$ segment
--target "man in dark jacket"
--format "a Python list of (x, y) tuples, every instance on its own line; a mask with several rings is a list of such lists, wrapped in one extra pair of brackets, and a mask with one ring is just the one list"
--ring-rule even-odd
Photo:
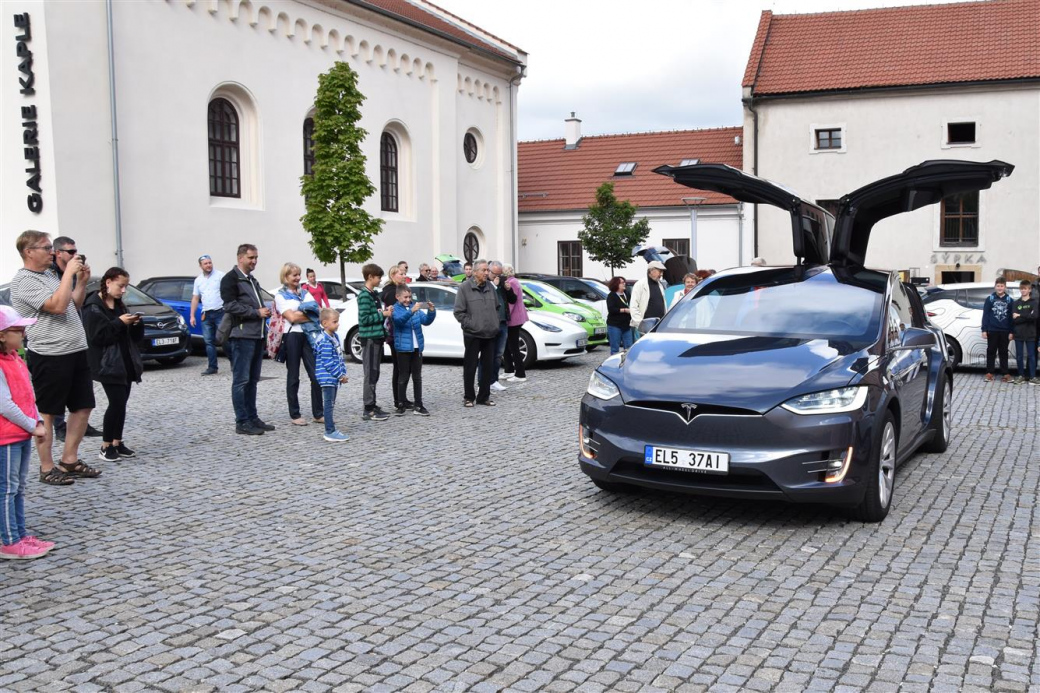
[(1008, 366), (1009, 339), (1013, 326), (1011, 317), (1013, 300), (1006, 292), (1006, 279), (1001, 276), (996, 279), (994, 293), (989, 296), (984, 303), (981, 329), (983, 338), (987, 340), (987, 371), (985, 379), (988, 383), (994, 380), (993, 374), (996, 357), (999, 355), (1000, 366), (1003, 382), (1011, 382)]
[[(490, 398), (490, 385), (494, 377), (493, 371), (496, 341), (500, 329), (498, 292), (488, 280), (488, 264), (486, 260), (478, 260), (474, 263), (473, 276), (462, 283), (456, 295), (453, 314), (462, 327), (465, 347), (464, 358), (464, 405), (471, 408), (474, 403), (490, 406), (496, 405)], [(480, 378), (479, 391), (474, 395), (474, 379), (479, 362)]]
[(263, 354), (265, 349), (266, 323), (272, 312), (261, 300), (259, 284), (252, 274), (257, 264), (258, 254), (256, 246), (242, 243), (237, 250), (237, 265), (222, 278), (220, 285), (221, 297), (224, 303), (224, 320), (230, 320), (230, 328), (225, 345), (232, 364), (232, 400), (235, 411), (237, 433), (249, 435), (259, 435), (276, 428), (260, 420), (256, 407), (257, 385), (260, 379)]
[(1013, 303), (1011, 310), (1014, 327), (1014, 338), (1016, 349), (1016, 358), (1019, 376), (1014, 382), (1018, 383), (1029, 382), (1035, 384), (1040, 384), (1036, 379), (1036, 344), (1040, 314), (1037, 304), (1037, 299), (1031, 296), (1032, 284), (1027, 280), (1020, 281), (1021, 297)]

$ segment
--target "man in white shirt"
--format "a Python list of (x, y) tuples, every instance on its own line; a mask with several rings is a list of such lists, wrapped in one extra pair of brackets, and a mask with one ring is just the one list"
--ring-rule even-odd
[(198, 260), (202, 273), (194, 281), (190, 314), (190, 323), (193, 329), (196, 325), (196, 314), (200, 301), (202, 306), (202, 312), (200, 317), (208, 362), (208, 368), (202, 372), (203, 377), (218, 373), (217, 348), (215, 342), (216, 331), (223, 314), (223, 301), (220, 294), (220, 284), (225, 272), (213, 269), (213, 262), (210, 255), (204, 254)]

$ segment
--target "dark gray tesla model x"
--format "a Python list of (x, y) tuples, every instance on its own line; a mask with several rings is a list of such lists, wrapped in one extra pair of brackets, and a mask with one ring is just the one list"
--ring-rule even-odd
[(683, 299), (660, 320), (646, 320), (639, 328), (644, 334), (627, 353), (611, 356), (592, 375), (580, 408), (579, 453), (580, 468), (603, 490), (616, 490), (631, 485), (708, 495), (850, 505), (859, 519), (876, 522), (885, 518), (892, 503), (896, 467), (921, 447), (941, 453), (949, 445), (954, 381), (948, 350), (941, 332), (929, 326), (917, 291), (899, 281), (897, 273), (863, 268), (871, 229), (879, 220), (938, 202), (947, 195), (985, 189), (1012, 172), (1013, 166), (1002, 162), (928, 161), (843, 196), (837, 217), (776, 185), (718, 163), (656, 169), (684, 186), (726, 193), (737, 200), (780, 207), (790, 214), (796, 266), (743, 268), (720, 272)]

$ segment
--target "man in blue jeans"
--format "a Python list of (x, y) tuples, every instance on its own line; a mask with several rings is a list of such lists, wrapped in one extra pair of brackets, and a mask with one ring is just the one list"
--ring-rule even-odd
[(215, 341), (216, 330), (223, 315), (223, 302), (220, 292), (220, 283), (224, 275), (223, 271), (213, 270), (213, 262), (209, 254), (201, 255), (198, 261), (202, 272), (194, 281), (190, 312), (190, 325), (194, 328), (196, 324), (196, 314), (200, 301), (202, 306), (201, 321), (208, 363), (207, 369), (202, 372), (203, 377), (218, 373), (217, 349)]
[(259, 419), (256, 407), (257, 384), (260, 378), (263, 354), (265, 349), (266, 323), (271, 314), (270, 309), (262, 303), (259, 284), (252, 274), (259, 258), (256, 246), (244, 243), (237, 249), (237, 265), (222, 278), (220, 288), (224, 311), (231, 316), (232, 321), (225, 347), (229, 352), (232, 368), (232, 400), (235, 412), (236, 433), (248, 435), (261, 435), (266, 431), (274, 431), (275, 427)]

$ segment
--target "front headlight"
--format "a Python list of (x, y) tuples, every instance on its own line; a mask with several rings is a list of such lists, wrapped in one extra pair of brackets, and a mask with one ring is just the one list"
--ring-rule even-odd
[(184, 319), (180, 314), (177, 314), (177, 319), (179, 327), (186, 330), (187, 326), (186, 322)]
[(780, 406), (793, 413), (801, 415), (824, 414), (831, 414), (849, 412), (862, 408), (866, 400), (868, 392), (867, 388), (863, 386), (855, 386), (808, 394), (791, 399)]
[(562, 315), (576, 322), (585, 322), (585, 317), (579, 314), (571, 312), (566, 312)]
[(618, 387), (610, 380), (597, 371), (593, 371), (591, 375), (587, 391), (590, 395), (603, 400), (609, 400), (620, 395)]
[(533, 320), (530, 320), (531, 324), (545, 331), (558, 333), (562, 331), (562, 329), (556, 326), (550, 325)]

